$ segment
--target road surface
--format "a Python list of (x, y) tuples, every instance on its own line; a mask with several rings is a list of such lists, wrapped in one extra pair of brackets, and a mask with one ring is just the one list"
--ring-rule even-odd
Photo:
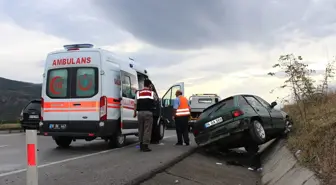
[[(77, 142), (69, 149), (57, 149), (52, 139), (48, 137), (38, 136), (39, 143), (39, 184), (44, 185), (46, 184), (51, 185), (96, 184), (96, 185), (125, 184), (132, 182), (134, 179), (138, 179), (152, 171), (169, 163), (174, 159), (179, 157), (191, 151), (196, 147), (193, 143), (191, 146), (175, 146), (176, 140), (175, 132), (167, 130), (164, 139), (160, 145), (152, 145), (153, 152), (143, 153), (135, 146), (138, 144), (132, 144), (119, 149), (106, 150), (106, 143), (103, 141), (87, 142)], [(0, 148), (0, 166), (3, 170), (0, 174), (0, 185), (22, 185), (26, 183), (25, 158), (25, 138), (24, 134), (13, 134), (11, 135), (1, 135), (0, 140), (2, 148)], [(131, 137), (127, 140), (135, 142), (136, 138), (131, 139)]]
[[(61, 149), (57, 147), (57, 146), (51, 137), (38, 136), (38, 155), (39, 165), (47, 165), (51, 163), (60, 162), (65, 160), (74, 159), (79, 157), (93, 154), (101, 152), (108, 150), (107, 143), (102, 140), (96, 140), (89, 142), (82, 140), (78, 140), (71, 144), (71, 148), (67, 149)], [(25, 133), (13, 133), (11, 134), (0, 134), (0, 177), (14, 171), (21, 170), (26, 168), (26, 152)], [(129, 145), (137, 142), (138, 138), (134, 136), (127, 136), (126, 142)], [(164, 136), (171, 136), (175, 134), (172, 130), (167, 130)]]

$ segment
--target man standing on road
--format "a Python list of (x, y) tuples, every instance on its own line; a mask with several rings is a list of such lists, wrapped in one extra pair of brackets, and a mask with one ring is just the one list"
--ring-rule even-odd
[(176, 99), (174, 100), (173, 109), (174, 107), (173, 116), (173, 120), (175, 120), (175, 124), (177, 136), (177, 141), (176, 145), (183, 145), (183, 140), (185, 144), (188, 145), (190, 144), (188, 129), (188, 123), (190, 114), (190, 110), (189, 101), (183, 96), (181, 91), (179, 90), (177, 90), (175, 94), (176, 95)]
[(137, 110), (138, 112), (139, 136), (140, 144), (140, 150), (144, 152), (150, 152), (151, 150), (148, 146), (150, 143), (152, 131), (153, 119), (153, 111), (155, 108), (155, 97), (154, 92), (150, 89), (151, 81), (147, 79), (144, 82), (144, 88), (141, 90), (137, 91), (135, 101), (135, 107), (133, 117), (135, 118), (137, 115)]

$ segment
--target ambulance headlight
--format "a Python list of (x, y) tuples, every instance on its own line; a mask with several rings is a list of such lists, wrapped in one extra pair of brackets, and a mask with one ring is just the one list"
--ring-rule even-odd
[(101, 127), (105, 126), (104, 125), (104, 122), (100, 122), (99, 125)]

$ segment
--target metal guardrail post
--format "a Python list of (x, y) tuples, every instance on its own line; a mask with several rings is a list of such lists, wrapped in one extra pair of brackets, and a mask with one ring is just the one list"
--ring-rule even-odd
[(38, 185), (38, 178), (37, 159), (37, 130), (26, 130), (26, 135), (27, 153), (27, 185)]

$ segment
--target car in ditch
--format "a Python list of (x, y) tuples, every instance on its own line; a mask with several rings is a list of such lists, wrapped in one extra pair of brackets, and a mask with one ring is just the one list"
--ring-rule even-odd
[(244, 95), (236, 95), (228, 97), (211, 106), (204, 110), (197, 121), (194, 125), (193, 132), (196, 142), (199, 146), (203, 146), (213, 144), (218, 145), (226, 149), (244, 147), (248, 151), (257, 152), (259, 148), (258, 146), (265, 143), (270, 140), (282, 135), (286, 132), (287, 128), (286, 114), (281, 111), (274, 108), (277, 104), (276, 102), (269, 103), (258, 96), (254, 95), (242, 94)]

